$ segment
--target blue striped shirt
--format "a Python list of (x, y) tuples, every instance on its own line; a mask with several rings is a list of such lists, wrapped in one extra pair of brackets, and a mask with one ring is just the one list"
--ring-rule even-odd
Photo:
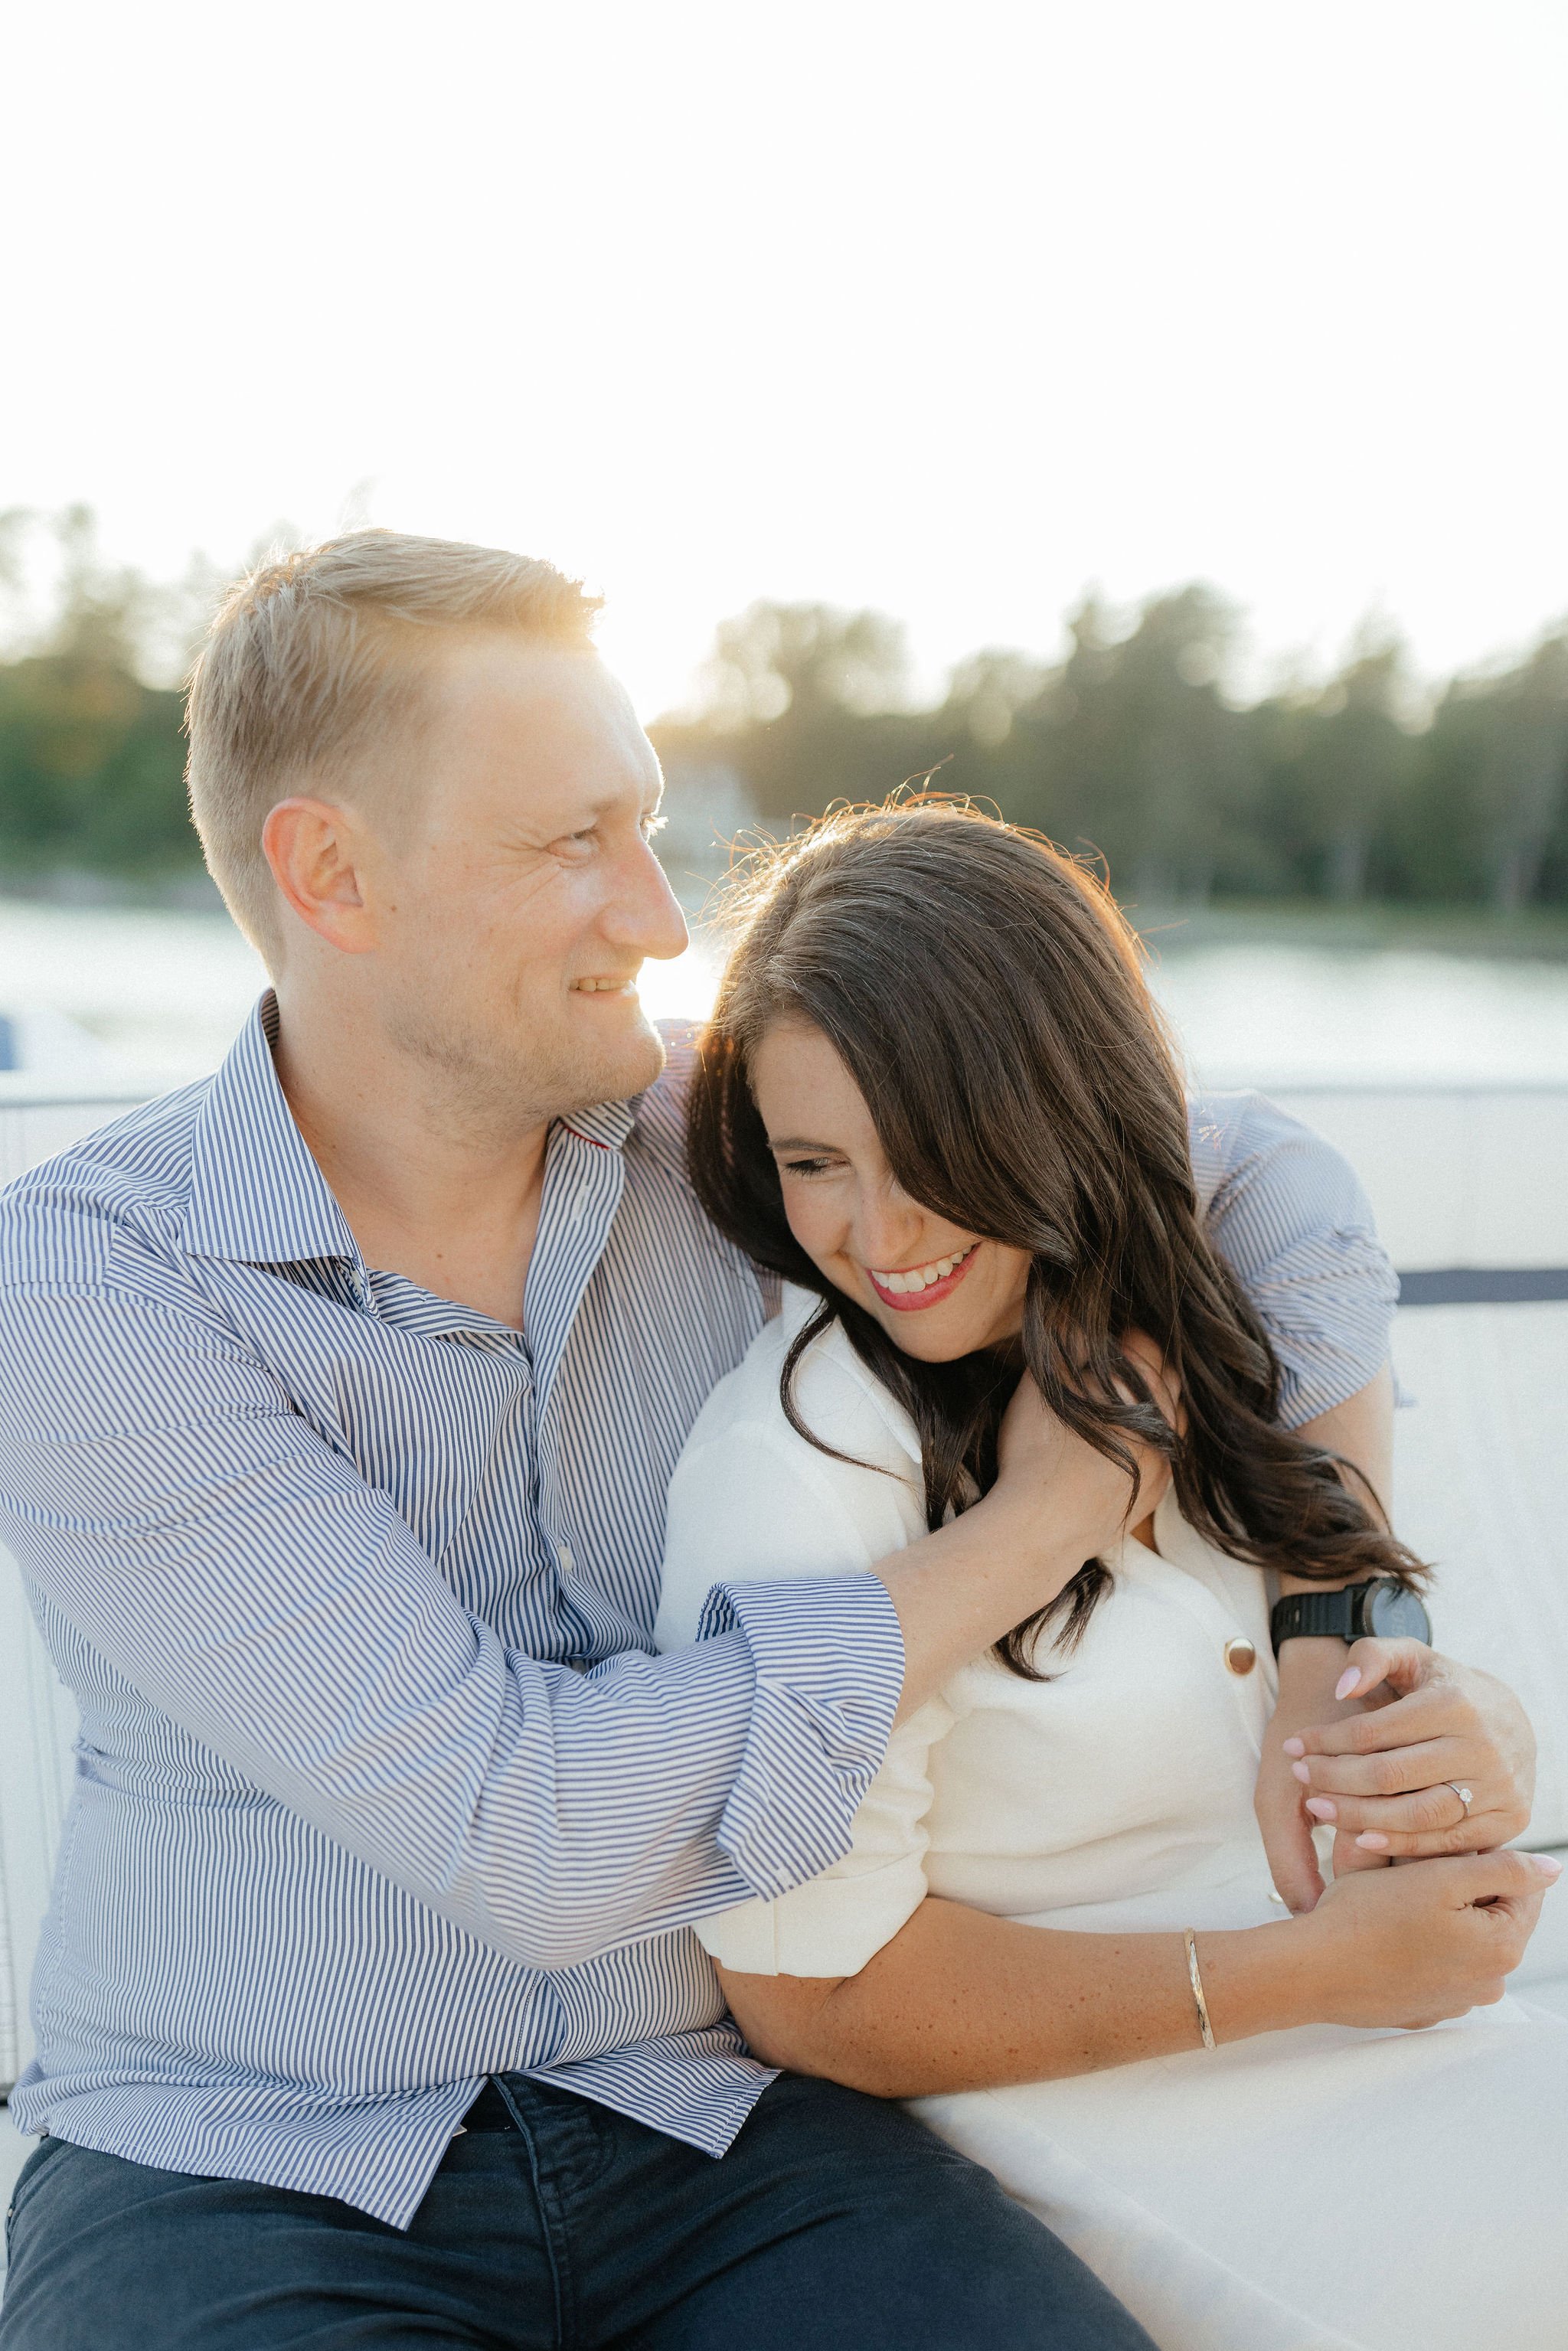
[[(365, 1263), (276, 1082), (267, 998), (217, 1075), (103, 1130), (0, 1198), (0, 1515), (51, 1652), (83, 1715), (75, 1786), (32, 1994), (39, 2054), (12, 2100), (18, 2125), (146, 2163), (330, 2194), (405, 2226), (484, 2076), (515, 2069), (581, 2093), (717, 2156), (770, 2076), (747, 2055), (689, 1921), (812, 1876), (840, 1855), (893, 1720), (904, 1660), (892, 1602), (873, 1577), (717, 1592), (695, 1650), (652, 1655), (666, 1486), (698, 1406), (762, 1322), (754, 1272), (706, 1223), (684, 1176), (678, 1068), (634, 1103), (601, 1107), (552, 1128), (522, 1334)], [(1270, 1107), (1236, 1096), (1197, 1106), (1193, 1147), (1218, 1240), (1258, 1297), (1285, 1363), (1290, 1418), (1306, 1417), (1364, 1385), (1385, 1356), (1394, 1286), (1357, 1186), (1335, 1154)]]

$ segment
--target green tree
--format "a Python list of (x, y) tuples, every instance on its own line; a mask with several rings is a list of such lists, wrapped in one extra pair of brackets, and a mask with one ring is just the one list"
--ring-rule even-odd
[(827, 606), (758, 603), (720, 627), (693, 717), (660, 722), (654, 737), (668, 760), (676, 763), (717, 756), (739, 778), (760, 819), (776, 823), (821, 810), (835, 800), (882, 797), (928, 758), (930, 720), (904, 709), (908, 668), (903, 629), (875, 611), (844, 612)]
[(1413, 764), (1412, 737), (1398, 717), (1403, 697), (1403, 652), (1397, 641), (1366, 632), (1343, 670), (1317, 702), (1298, 738), (1296, 786), (1302, 806), (1303, 830), (1318, 862), (1317, 888), (1337, 903), (1354, 903), (1365, 896), (1375, 874), (1374, 857)]
[(1527, 661), (1505, 675), (1484, 702), (1489, 719), (1479, 780), (1491, 897), (1499, 907), (1511, 913), (1538, 896), (1549, 848), (1560, 827), (1568, 784), (1568, 633), (1544, 636)]
[[(150, 875), (194, 867), (199, 855), (185, 808), (179, 694), (144, 684), (135, 672), (146, 630), (167, 613), (168, 599), (131, 570), (103, 562), (91, 514), (78, 506), (55, 520), (58, 569), (55, 612), (35, 649), (0, 670), (0, 858), (14, 871), (29, 873), (69, 866)], [(15, 515), (0, 533), (0, 578), (19, 590), (23, 567), (18, 543), (33, 517)]]

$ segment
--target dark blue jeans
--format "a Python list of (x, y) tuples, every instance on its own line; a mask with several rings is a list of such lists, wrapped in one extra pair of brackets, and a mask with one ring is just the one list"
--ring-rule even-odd
[(728, 2154), (717, 2162), (591, 2102), (511, 2075), (483, 2092), (405, 2234), (330, 2198), (168, 2172), (46, 2139), (22, 2173), (13, 2203), (0, 2351), (368, 2351), (398, 2346), (481, 2346), (486, 2351), (1153, 2351), (1146, 2336), (1073, 2255), (976, 2168), (896, 2107), (824, 2083), (787, 2075), (768, 2089)]

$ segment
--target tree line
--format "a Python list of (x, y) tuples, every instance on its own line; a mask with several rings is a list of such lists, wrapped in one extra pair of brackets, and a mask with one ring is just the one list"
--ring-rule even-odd
[[(984, 799), (1069, 847), (1103, 857), (1117, 888), (1141, 904), (1279, 896), (1521, 907), (1568, 904), (1568, 624), (1546, 632), (1525, 656), (1450, 682), (1416, 709), (1396, 641), (1369, 635), (1328, 682), (1291, 684), (1241, 706), (1224, 692), (1237, 616), (1214, 590), (1197, 584), (1148, 599), (1128, 625), (1089, 599), (1071, 618), (1063, 659), (988, 649), (956, 665), (936, 707), (911, 706), (906, 644), (898, 624), (877, 613), (762, 602), (720, 627), (694, 707), (653, 727), (670, 778), (674, 845), (688, 863), (712, 863), (717, 836), (783, 825), (839, 800), (876, 799), (915, 777)], [(185, 812), (181, 693), (147, 679), (151, 659), (176, 668), (210, 608), (216, 577), (200, 566), (176, 589), (159, 589), (99, 558), (90, 517), (76, 508), (54, 522), (57, 555), (51, 609), (0, 665), (0, 884), (85, 872), (153, 883), (188, 873), (200, 861)], [(0, 591), (20, 584), (16, 542), (31, 517), (0, 517)]]
[(1118, 890), (1142, 904), (1257, 897), (1492, 905), (1501, 910), (1568, 903), (1568, 624), (1545, 632), (1524, 657), (1452, 681), (1415, 708), (1399, 644), (1391, 636), (1365, 636), (1330, 681), (1291, 684), (1239, 707), (1222, 690), (1236, 617), (1217, 592), (1200, 583), (1147, 599), (1129, 628), (1088, 599), (1070, 619), (1066, 657), (1053, 664), (1009, 650), (982, 652), (956, 666), (936, 709), (904, 707), (905, 653), (901, 630), (877, 614), (763, 602), (721, 628), (695, 711), (653, 728), (676, 794), (711, 792), (718, 783), (770, 825), (842, 799), (879, 799), (902, 780), (929, 773), (941, 787), (983, 798), (1066, 846), (1102, 856)]

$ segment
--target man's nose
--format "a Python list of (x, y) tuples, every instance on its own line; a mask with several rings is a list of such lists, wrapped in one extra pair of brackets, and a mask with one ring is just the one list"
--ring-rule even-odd
[(672, 959), (682, 954), (690, 943), (686, 922), (664, 870), (650, 846), (641, 841), (630, 853), (630, 862), (622, 886), (601, 925), (610, 938), (648, 959)]

